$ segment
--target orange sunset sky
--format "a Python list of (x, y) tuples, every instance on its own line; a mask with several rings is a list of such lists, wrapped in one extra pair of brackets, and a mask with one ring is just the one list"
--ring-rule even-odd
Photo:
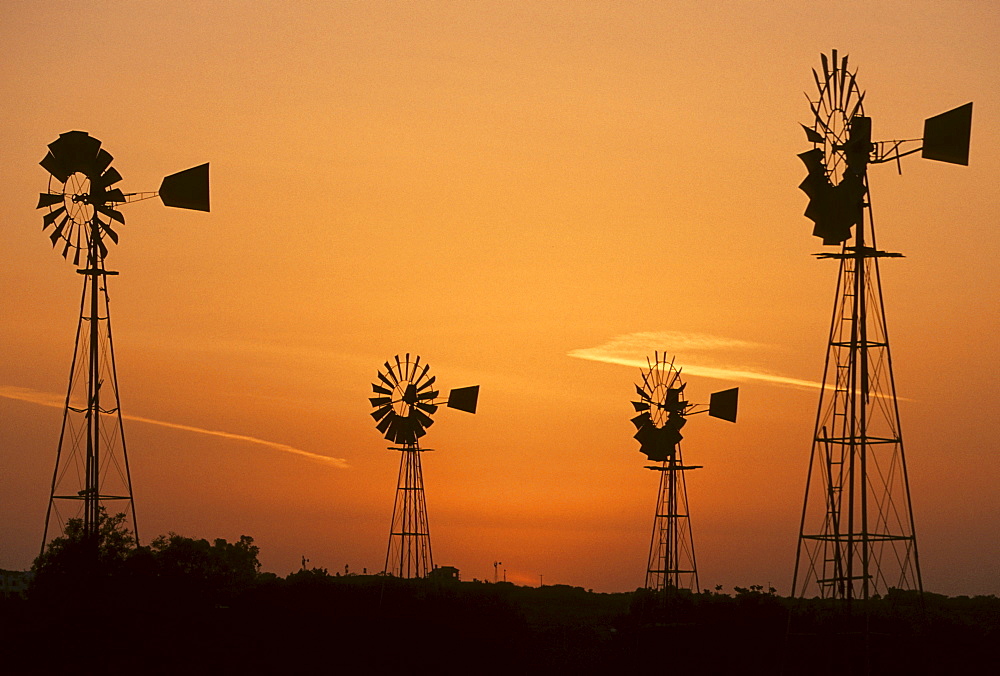
[(83, 129), (105, 143), (128, 191), (156, 190), (162, 176), (209, 160), (212, 168), (212, 213), (168, 209), (153, 200), (123, 207), (127, 221), (108, 259), (116, 356), (141, 539), (172, 531), (191, 537), (255, 537), (265, 569), (284, 575), (301, 564), (373, 573), (384, 563), (398, 462), (369, 417), (370, 384), (382, 362), (398, 353), (418, 353), (445, 387), (482, 385), (478, 414), (440, 409), (423, 458), (435, 564), (458, 566), (464, 579), (492, 579), (495, 560), (517, 584), (564, 583), (606, 592), (642, 586), (658, 480), (632, 438), (634, 363), (660, 349), (684, 366), (691, 400), (739, 385), (741, 409), (737, 425), (698, 415), (685, 429), (684, 460), (704, 467), (687, 478), (702, 587), (769, 584), (788, 594), (815, 414), (837, 266), (809, 255), (823, 249), (803, 214), (804, 132), (819, 54), (836, 47), (856, 67), (876, 139), (920, 137), (923, 118), (975, 101), (970, 167), (905, 158), (901, 177), (892, 165), (873, 166), (870, 175), (879, 245), (907, 256), (882, 262), (882, 275), (925, 589), (950, 594), (1000, 594), (997, 347), (1000, 276), (996, 263), (1000, 164), (1000, 12), (986, 2), (169, 2), (9, 2), (0, 7), (0, 125), (4, 132), (0, 216), (5, 237), (0, 338), (0, 569), (27, 569), (40, 544), (79, 307), (81, 276), (51, 247), (34, 206), (49, 176), (37, 163), (60, 132)]

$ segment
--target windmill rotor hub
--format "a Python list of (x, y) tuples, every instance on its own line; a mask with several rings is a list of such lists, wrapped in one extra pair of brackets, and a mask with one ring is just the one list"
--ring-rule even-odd
[(93, 218), (94, 208), (90, 195), (91, 189), (91, 181), (85, 174), (77, 172), (69, 176), (64, 184), (60, 185), (54, 177), (50, 182), (50, 192), (54, 189), (63, 194), (63, 203), (70, 218), (77, 225), (89, 222)]
[(409, 416), (417, 401), (416, 394), (416, 385), (408, 380), (403, 380), (393, 390), (393, 409), (396, 414), (402, 416)]

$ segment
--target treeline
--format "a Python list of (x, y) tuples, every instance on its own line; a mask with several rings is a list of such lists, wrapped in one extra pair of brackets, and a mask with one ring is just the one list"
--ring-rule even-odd
[(637, 591), (604, 595), (558, 584), (539, 588), (444, 579), (405, 580), (379, 575), (331, 575), (324, 569), (304, 569), (283, 578), (260, 571), (257, 546), (245, 535), (236, 542), (196, 540), (169, 533), (138, 549), (118, 517), (104, 519), (97, 553), (74, 524), (38, 559), (28, 599), (0, 603), (0, 673), (20, 673), (255, 674), (335, 673), (492, 674), (612, 674), (638, 670), (700, 674), (845, 674), (998, 673), (1000, 602), (996, 597), (956, 598), (898, 592), (851, 608), (830, 601), (786, 599), (760, 587), (735, 588), (735, 594)]

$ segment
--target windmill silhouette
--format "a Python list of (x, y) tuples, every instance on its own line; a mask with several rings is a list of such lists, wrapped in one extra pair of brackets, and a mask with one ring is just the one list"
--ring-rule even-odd
[(840, 261), (821, 393), (814, 431), (793, 580), (793, 595), (845, 599), (868, 599), (894, 588), (922, 591), (916, 536), (884, 307), (879, 260), (903, 255), (877, 249), (868, 174), (869, 165), (899, 161), (902, 157), (921, 151), (924, 158), (962, 165), (968, 164), (972, 103), (925, 120), (923, 139), (872, 142), (872, 120), (864, 114), (864, 97), (845, 55), (841, 60), (834, 49), (830, 57), (821, 54), (822, 74), (812, 71), (819, 95), (810, 102), (813, 126), (802, 125), (813, 148), (799, 155), (808, 171), (800, 187), (810, 198), (805, 214), (814, 224), (813, 234), (838, 251), (816, 254), (818, 258)]
[(420, 447), (419, 440), (434, 422), (433, 417), (440, 405), (475, 414), (477, 406), (479, 386), (452, 389), (447, 399), (441, 399), (435, 385), (437, 376), (430, 376), (428, 363), (421, 364), (419, 355), (412, 362), (408, 352), (402, 360), (398, 354), (377, 373), (378, 381), (372, 384), (373, 397), (369, 400), (374, 409), (371, 415), (377, 421), (376, 428), (394, 445), (388, 449), (402, 452), (389, 541), (384, 569), (385, 574), (407, 578), (424, 577), (434, 569), (420, 453), (432, 449)]
[(640, 451), (654, 464), (646, 468), (661, 473), (645, 582), (647, 588), (659, 591), (682, 588), (700, 591), (687, 493), (685, 472), (702, 467), (684, 464), (680, 443), (683, 437), (680, 431), (686, 424), (688, 416), (707, 412), (710, 416), (733, 422), (737, 420), (738, 388), (712, 393), (707, 409), (686, 401), (684, 392), (686, 385), (672, 359), (668, 361), (665, 353), (654, 352), (654, 361), (647, 360), (647, 368), (640, 371), (642, 383), (635, 386), (639, 399), (631, 402), (637, 415), (631, 419), (637, 430), (634, 437), (640, 444)]
[(114, 186), (123, 178), (111, 164), (113, 158), (98, 140), (81, 131), (69, 131), (53, 141), (40, 165), (49, 172), (48, 191), (40, 194), (37, 209), (48, 209), (43, 218), (43, 229), (64, 258), (72, 259), (84, 281), (75, 345), (42, 542), (43, 553), (53, 516), (60, 522), (60, 532), (69, 518), (81, 518), (84, 539), (97, 546), (101, 512), (109, 504), (126, 515), (138, 540), (132, 485), (122, 421), (107, 289), (107, 278), (119, 273), (105, 269), (105, 259), (109, 252), (107, 241), (118, 244), (118, 230), (126, 221), (116, 206), (159, 196), (164, 205), (209, 212), (208, 163), (164, 178), (158, 192), (126, 193)]

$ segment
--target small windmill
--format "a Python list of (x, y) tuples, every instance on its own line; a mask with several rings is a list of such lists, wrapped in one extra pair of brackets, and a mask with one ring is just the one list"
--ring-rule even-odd
[(371, 385), (375, 396), (369, 399), (375, 410), (370, 414), (377, 422), (376, 427), (387, 440), (397, 445), (388, 449), (402, 452), (384, 573), (399, 577), (424, 577), (434, 568), (430, 538), (420, 454), (433, 449), (419, 447), (419, 440), (434, 422), (432, 417), (440, 405), (475, 414), (480, 386), (463, 387), (451, 390), (447, 399), (439, 399), (439, 390), (435, 388), (436, 376), (430, 376), (428, 363), (421, 364), (419, 355), (411, 362), (408, 352), (402, 360), (397, 354), (392, 361), (386, 361), (377, 374), (378, 381)]
[(864, 97), (845, 55), (841, 60), (834, 49), (830, 58), (821, 54), (822, 75), (813, 70), (818, 99), (809, 99), (813, 126), (802, 125), (813, 148), (799, 155), (808, 171), (800, 187), (810, 198), (805, 214), (814, 223), (813, 234), (840, 251), (816, 254), (818, 258), (839, 260), (839, 272), (819, 405), (814, 432), (793, 580), (793, 595), (846, 599), (867, 599), (893, 588), (922, 591), (917, 545), (879, 271), (879, 259), (903, 255), (877, 249), (868, 179), (868, 165), (891, 162), (920, 151), (924, 158), (960, 165), (968, 165), (972, 112), (972, 102), (925, 120), (923, 138), (872, 142), (872, 120), (864, 114)]
[(654, 353), (654, 361), (647, 360), (647, 368), (640, 371), (642, 383), (635, 385), (639, 400), (631, 402), (637, 415), (631, 419), (637, 430), (634, 437), (640, 444), (640, 450), (653, 463), (646, 468), (660, 472), (659, 489), (645, 582), (647, 588), (659, 591), (684, 588), (696, 592), (700, 589), (688, 506), (685, 472), (702, 466), (684, 465), (680, 443), (683, 437), (680, 431), (686, 423), (688, 416), (700, 413), (736, 423), (738, 398), (738, 387), (713, 393), (708, 407), (692, 404), (684, 399), (685, 383), (681, 377), (681, 369), (675, 368), (673, 359), (667, 361), (666, 354)]
[[(85, 277), (73, 358), (42, 543), (43, 552), (53, 514), (62, 522), (72, 517), (82, 518), (85, 538), (96, 543), (101, 509), (108, 503), (130, 515), (132, 527), (138, 538), (131, 479), (122, 424), (107, 291), (107, 277), (119, 274), (105, 269), (105, 258), (108, 254), (107, 240), (117, 244), (120, 237), (115, 229), (125, 224), (124, 216), (115, 206), (159, 196), (164, 205), (209, 212), (208, 163), (164, 178), (158, 192), (126, 193), (115, 187), (123, 178), (111, 165), (113, 159), (98, 140), (81, 131), (69, 131), (53, 141), (40, 165), (49, 172), (48, 191), (40, 194), (37, 208), (49, 210), (43, 217), (43, 231), (47, 231), (53, 247), (60, 247), (62, 256), (84, 266), (76, 271)], [(83, 506), (63, 515), (58, 505)]]

